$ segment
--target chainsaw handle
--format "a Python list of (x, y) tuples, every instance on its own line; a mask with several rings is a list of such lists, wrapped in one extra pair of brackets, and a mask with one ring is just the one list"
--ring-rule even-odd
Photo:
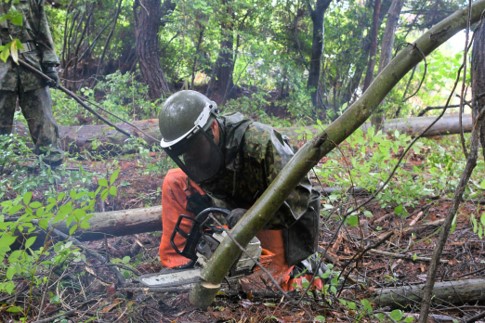
[[(230, 210), (222, 208), (212, 207), (205, 209), (194, 217), (181, 214), (178, 219), (170, 239), (170, 244), (176, 253), (192, 260), (197, 260), (196, 249), (197, 245), (199, 242), (203, 233), (204, 225), (208, 222), (210, 213), (218, 213), (222, 214), (226, 217), (230, 214)], [(175, 239), (178, 234), (185, 239), (185, 244), (181, 250), (175, 243)], [(181, 227), (181, 223), (185, 220), (192, 224), (190, 232), (186, 232)]]

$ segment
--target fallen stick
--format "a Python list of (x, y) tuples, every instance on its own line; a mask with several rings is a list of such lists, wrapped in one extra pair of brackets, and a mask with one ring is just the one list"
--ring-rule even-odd
[[(425, 257), (409, 255), (396, 253), (374, 249), (370, 249), (369, 252), (372, 253), (382, 255), (384, 256), (397, 258), (415, 261), (422, 261), (427, 262), (431, 261), (431, 257)], [(440, 260), (440, 262), (444, 263), (448, 263), (448, 261), (446, 260)]]

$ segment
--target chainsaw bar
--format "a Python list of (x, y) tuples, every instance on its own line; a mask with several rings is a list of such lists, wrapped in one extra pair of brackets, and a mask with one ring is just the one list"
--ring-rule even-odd
[(166, 289), (180, 287), (189, 288), (193, 285), (201, 280), (200, 276), (201, 274), (201, 268), (195, 268), (191, 269), (168, 270), (162, 273), (143, 275), (137, 279), (144, 285), (151, 288), (159, 288)]

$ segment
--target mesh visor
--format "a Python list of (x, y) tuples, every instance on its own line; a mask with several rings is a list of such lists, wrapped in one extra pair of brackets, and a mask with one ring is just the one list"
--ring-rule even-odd
[(221, 150), (214, 142), (211, 136), (206, 133), (205, 131), (199, 130), (191, 136), (169, 148), (165, 149), (167, 153), (184, 172), (193, 180), (198, 183), (208, 180), (217, 174), (223, 165), (223, 156)]

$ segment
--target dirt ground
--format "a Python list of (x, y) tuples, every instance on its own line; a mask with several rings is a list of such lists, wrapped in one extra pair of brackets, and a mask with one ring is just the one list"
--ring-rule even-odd
[[(370, 219), (362, 218), (358, 228), (343, 227), (335, 236), (340, 223), (333, 218), (323, 219), (320, 242), (320, 249), (326, 254), (325, 262), (334, 264), (336, 271), (342, 271), (342, 277), (349, 277), (339, 297), (358, 302), (364, 298), (371, 299), (380, 288), (422, 284), (426, 279), (429, 262), (438, 237), (440, 221), (444, 220), (452, 201), (448, 199), (435, 198), (421, 202), (414, 209), (410, 210), (407, 218), (395, 217), (393, 209), (382, 209), (376, 202), (372, 202), (366, 207), (374, 216)], [(254, 295), (220, 295), (207, 311), (191, 309), (187, 302), (187, 294), (125, 292), (118, 291), (114, 294), (121, 307), (135, 301), (133, 311), (148, 321), (175, 322), (258, 322), (305, 322), (318, 321), (323, 315), (327, 322), (338, 322), (355, 321), (358, 315), (339, 303), (335, 295), (328, 296), (328, 299), (295, 293), (286, 298), (260, 298)], [(481, 204), (469, 202), (460, 207), (456, 227), (450, 236), (443, 253), (436, 281), (460, 280), (485, 277), (485, 241), (473, 233), (469, 220), (469, 214), (478, 214), (477, 209), (483, 208)], [(149, 195), (158, 195), (163, 176), (143, 176), (139, 165), (130, 161), (120, 161), (121, 171), (119, 181), (127, 180), (131, 184), (120, 191), (118, 204), (123, 208), (142, 207), (141, 198), (136, 195), (140, 192)], [(160, 232), (111, 239), (112, 248), (122, 255), (124, 250), (133, 252), (133, 244), (140, 245), (137, 256), (143, 255), (137, 269), (142, 273), (156, 272), (159, 268), (157, 255)], [(434, 305), (432, 312), (435, 317), (444, 320), (448, 318), (463, 319), (485, 313), (485, 303), (471, 302), (457, 305), (453, 303)], [(412, 303), (402, 311), (407, 313), (419, 313), (420, 303)], [(349, 195), (349, 201), (363, 201), (367, 196), (354, 197)], [(361, 321), (376, 321), (375, 317), (362, 315)], [(363, 249), (371, 249), (359, 257), (354, 259)], [(388, 307), (379, 310), (385, 312), (395, 309)], [(384, 238), (391, 231), (393, 236)], [(159, 201), (159, 196), (150, 201)], [(127, 310), (126, 317), (132, 317)]]
[[(71, 264), (59, 278), (54, 289), (60, 297), (60, 302), (56, 304), (47, 301), (33, 306), (33, 322), (249, 322), (378, 322), (379, 318), (366, 312), (363, 299), (372, 300), (381, 288), (403, 286), (425, 283), (429, 262), (439, 234), (440, 220), (444, 220), (452, 200), (436, 197), (421, 202), (405, 218), (395, 217), (393, 209), (383, 209), (373, 201), (365, 207), (373, 213), (373, 218), (361, 217), (357, 228), (342, 227), (335, 216), (322, 219), (320, 248), (325, 255), (325, 263), (334, 265), (334, 270), (342, 273), (339, 293), (327, 295), (299, 291), (291, 293), (286, 298), (279, 295), (265, 297), (237, 292), (220, 293), (213, 304), (205, 311), (193, 308), (188, 301), (188, 292), (173, 293), (149, 291), (135, 284), (122, 285), (117, 282), (112, 270), (97, 259), (88, 256), (86, 264)], [(459, 280), (485, 277), (485, 241), (473, 233), (468, 214), (478, 214), (477, 209), (483, 210), (483, 205), (479, 202), (466, 202), (461, 206), (454, 229), (443, 252), (441, 265), (438, 270), (437, 281)], [(112, 238), (84, 243), (87, 248), (102, 254), (109, 259), (128, 259), (119, 265), (119, 270), (131, 279), (137, 275), (157, 272), (162, 269), (157, 258), (160, 230), (148, 233)], [(162, 173), (146, 172), (146, 166), (135, 158), (120, 158), (116, 161), (120, 169), (118, 195), (99, 207), (104, 211), (135, 208), (160, 205), (160, 186), (164, 177)], [(461, 302), (450, 301), (432, 305), (432, 314), (435, 322), (450, 322), (454, 319), (461, 320), (480, 321), (485, 315), (485, 302)], [(419, 313), (420, 304), (411, 302), (401, 311), (410, 315)], [(105, 161), (85, 163), (84, 168), (101, 170), (107, 166)], [(388, 316), (381, 321), (392, 322), (388, 315), (396, 307), (387, 306), (374, 310)], [(342, 204), (364, 200), (367, 196), (349, 196)], [(37, 291), (38, 295), (29, 295), (27, 290), (19, 298), (42, 297), (42, 291)], [(149, 154), (155, 163), (161, 157), (156, 154)], [(15, 316), (2, 315), (4, 320), (15, 319)], [(358, 306), (349, 305), (344, 302), (355, 302)]]

